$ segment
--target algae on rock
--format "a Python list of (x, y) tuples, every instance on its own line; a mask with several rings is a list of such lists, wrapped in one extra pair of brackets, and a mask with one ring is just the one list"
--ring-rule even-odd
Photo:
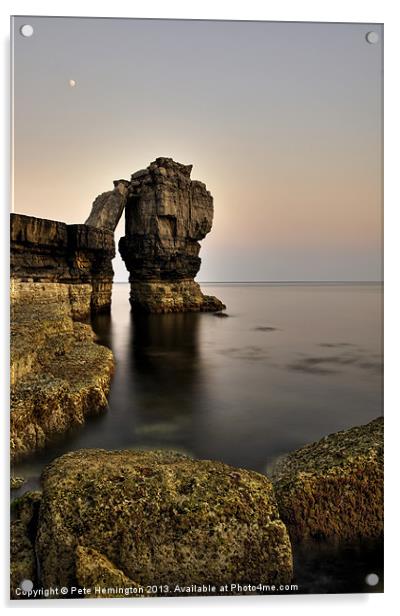
[(310, 537), (340, 540), (347, 540), (380, 536), (383, 530), (383, 418), (381, 417), (365, 425), (332, 434), (285, 456), (277, 462), (269, 476), (274, 486), (280, 514), (288, 529), (292, 540), (302, 540)]
[(83, 423), (87, 415), (101, 412), (107, 405), (107, 396), (113, 371), (113, 354), (109, 349), (96, 343), (91, 325), (73, 321), (73, 310), (67, 285), (52, 283), (33, 283), (13, 281), (11, 292), (11, 417), (10, 421), (11, 457), (15, 459), (43, 447), (57, 435)]
[(110, 350), (97, 344), (89, 320), (93, 313), (110, 312), (113, 271), (111, 261), (115, 254), (114, 236), (111, 231), (83, 225), (68, 225), (62, 222), (11, 213), (10, 230), (11, 264), (11, 459), (28, 454), (44, 446), (57, 435), (83, 423), (86, 416), (103, 410), (107, 404), (107, 395), (113, 370), (113, 356)]
[(35, 536), (37, 527), (38, 515), (41, 498), (41, 492), (26, 492), (24, 496), (14, 501), (12, 505), (12, 519), (10, 531), (10, 590), (11, 598), (17, 598), (16, 589), (19, 588), (23, 580), (30, 580), (35, 586), (38, 580), (36, 558), (34, 546)]
[(89, 576), (87, 565), (84, 569), (82, 549), (90, 549), (91, 561), (96, 551), (111, 563), (111, 567), (137, 584), (175, 584), (245, 582), (288, 583), (292, 574), (292, 559), (291, 548), (286, 528), (280, 519), (271, 482), (264, 476), (251, 471), (236, 469), (219, 462), (194, 460), (173, 452), (84, 450), (63, 455), (45, 468), (42, 476), (43, 495), (36, 541), (36, 550), (40, 564), (42, 584), (46, 586), (69, 586), (77, 581), (77, 548), (79, 576)]
[(104, 556), (94, 549), (78, 545), (76, 549), (76, 577), (78, 585), (82, 588), (89, 589), (91, 594), (86, 597), (97, 598), (113, 598), (126, 596), (125, 589), (134, 589), (138, 592), (131, 592), (128, 596), (138, 597), (142, 597), (146, 594), (143, 588), (127, 577), (122, 571), (118, 569)]

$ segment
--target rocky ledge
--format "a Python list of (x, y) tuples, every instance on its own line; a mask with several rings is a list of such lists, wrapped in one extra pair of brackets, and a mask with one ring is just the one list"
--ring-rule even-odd
[(383, 418), (378, 418), (365, 425), (329, 435), (317, 442), (306, 446), (282, 458), (275, 466), (270, 475), (275, 491), (280, 514), (288, 529), (292, 540), (303, 540), (309, 538), (343, 540), (379, 537), (383, 530)]
[(107, 397), (114, 365), (112, 351), (96, 343), (94, 334), (90, 324), (73, 321), (73, 311), (67, 286), (55, 283), (49, 284), (13, 282), (11, 296), (11, 412), (10, 424), (11, 458), (15, 459), (43, 447), (57, 435), (84, 423), (85, 417), (91, 414), (100, 412), (107, 407)]
[(110, 311), (112, 272), (111, 259), (114, 255), (113, 233), (80, 225), (69, 225), (59, 222), (12, 214), (11, 219), (11, 456), (13, 460), (44, 446), (57, 435), (83, 423), (87, 415), (100, 412), (107, 406), (107, 395), (113, 370), (113, 357), (110, 350), (96, 343), (94, 333), (88, 321), (92, 313)]
[(213, 296), (203, 296), (199, 285), (194, 279), (199, 270), (201, 262), (199, 255), (200, 247), (199, 240), (203, 239), (211, 230), (213, 218), (213, 198), (204, 183), (190, 179), (192, 165), (184, 165), (176, 162), (169, 158), (157, 158), (148, 168), (134, 173), (128, 185), (125, 206), (126, 225), (125, 236), (119, 241), (119, 250), (129, 272), (131, 288), (130, 300), (133, 310), (150, 313), (201, 311), (218, 311), (225, 308), (224, 304)]
[(11, 280), (21, 282), (40, 283), (42, 288), (46, 285), (55, 283), (65, 285), (69, 295), (73, 317), (80, 320), (89, 318), (91, 313), (110, 312), (113, 274), (112, 261), (115, 255), (114, 235), (112, 231), (81, 224), (77, 225), (68, 225), (62, 222), (11, 213), (10, 226), (10, 242)]
[[(45, 587), (80, 585), (85, 586), (109, 586), (214, 584), (263, 582), (269, 584), (288, 583), (292, 575), (292, 558), (290, 542), (285, 526), (280, 519), (271, 482), (264, 476), (255, 472), (233, 468), (222, 463), (192, 459), (174, 452), (82, 450), (59, 457), (45, 469), (42, 476), (42, 494), (29, 493), (17, 502), (12, 532), (13, 542), (12, 593), (24, 577), (35, 580)], [(39, 566), (33, 571), (35, 561)]]

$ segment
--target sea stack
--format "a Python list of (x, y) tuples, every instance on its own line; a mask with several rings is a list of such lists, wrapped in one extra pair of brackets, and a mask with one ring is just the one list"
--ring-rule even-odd
[(158, 158), (145, 169), (134, 173), (131, 177), (125, 207), (126, 224), (125, 235), (119, 242), (119, 249), (130, 275), (130, 300), (133, 311), (149, 313), (185, 312), (202, 311), (219, 311), (225, 308), (224, 304), (215, 297), (203, 295), (199, 285), (193, 280), (200, 268), (201, 260), (199, 256), (200, 247), (199, 240), (203, 239), (211, 230), (213, 218), (213, 198), (202, 182), (190, 179), (192, 165), (185, 165), (175, 162), (170, 158)]

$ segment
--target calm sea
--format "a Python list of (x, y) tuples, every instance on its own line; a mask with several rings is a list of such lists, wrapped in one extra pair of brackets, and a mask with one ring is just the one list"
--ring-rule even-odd
[[(204, 293), (215, 295), (227, 304), (226, 317), (212, 314), (183, 314), (157, 315), (135, 318), (129, 313), (129, 284), (114, 284), (112, 316), (97, 316), (93, 323), (100, 342), (112, 348), (117, 363), (109, 399), (108, 412), (87, 422), (85, 427), (68, 435), (49, 449), (16, 466), (15, 473), (29, 477), (28, 488), (34, 487), (44, 463), (65, 452), (82, 448), (167, 448), (181, 451), (197, 458), (217, 459), (233, 465), (265, 472), (275, 458), (332, 432), (365, 423), (382, 414), (382, 286), (377, 284), (202, 284)], [(369, 546), (357, 558), (362, 563), (358, 583), (354, 579), (354, 555), (341, 563), (352, 569), (350, 587), (342, 586), (339, 590), (369, 590), (363, 587), (365, 571), (374, 566), (376, 551)], [(308, 567), (315, 582), (315, 566), (304, 559), (303, 576)], [(338, 590), (337, 583), (330, 587), (326, 579), (320, 592)], [(309, 581), (309, 590), (319, 588)], [(333, 580), (337, 579), (337, 571), (334, 565)], [(373, 563), (365, 562), (367, 552)]]

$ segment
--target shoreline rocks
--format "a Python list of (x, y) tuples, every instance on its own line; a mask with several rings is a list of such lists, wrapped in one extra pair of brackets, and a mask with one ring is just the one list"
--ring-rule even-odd
[(72, 320), (73, 309), (65, 285), (34, 283), (34, 289), (30, 283), (13, 283), (11, 300), (11, 413), (10, 419), (11, 459), (15, 460), (45, 446), (57, 436), (75, 426), (83, 424), (86, 416), (103, 411), (107, 405), (107, 398), (114, 367), (113, 355), (110, 349), (96, 343), (94, 333), (90, 325)]
[(130, 301), (133, 310), (137, 312), (152, 314), (158, 314), (184, 312), (212, 312), (222, 310), (226, 307), (218, 299), (213, 296), (205, 296), (202, 292), (199, 284), (192, 280), (178, 280), (174, 282), (154, 281), (149, 281), (131, 284)]
[(96, 343), (94, 333), (88, 321), (93, 313), (110, 311), (113, 269), (110, 262), (115, 253), (113, 233), (79, 225), (67, 225), (60, 222), (13, 214), (11, 218), (11, 414), (10, 422), (11, 459), (15, 460), (45, 446), (58, 435), (84, 422), (86, 416), (101, 412), (107, 405), (107, 398), (114, 365), (112, 351)]
[(10, 489), (13, 490), (17, 490), (23, 486), (26, 482), (26, 481), (25, 477), (12, 475), (10, 479)]
[[(174, 452), (160, 451), (122, 451), (83, 450), (62, 456), (47, 466), (42, 475), (42, 493), (36, 526), (33, 530), (34, 544), (40, 572), (40, 584), (45, 587), (68, 586), (85, 583), (95, 584), (100, 577), (106, 585), (118, 580), (141, 585), (221, 583), (236, 582), (288, 583), (292, 575), (292, 558), (290, 542), (285, 526), (280, 519), (271, 482), (264, 476), (252, 471), (234, 468), (219, 462), (192, 459)], [(22, 571), (17, 561), (14, 569)]]
[(13, 594), (23, 578), (27, 578), (44, 587), (64, 586), (101, 587), (114, 589), (109, 596), (124, 596), (123, 588), (138, 589), (136, 596), (143, 596), (143, 587), (155, 584), (176, 585), (242, 583), (288, 584), (293, 578), (292, 544), (298, 568), (301, 564), (303, 549), (322, 553), (324, 547), (334, 544), (344, 548), (362, 541), (381, 541), (383, 526), (383, 476), (382, 472), (383, 418), (379, 418), (366, 425), (335, 433), (285, 456), (276, 463), (270, 479), (256, 472), (231, 467), (220, 462), (192, 459), (176, 452), (83, 450), (66, 454), (50, 463), (42, 473), (42, 492), (28, 492), (13, 504), (11, 585)]
[(20, 598), (15, 593), (16, 588), (18, 588), (23, 580), (31, 580), (35, 587), (38, 582), (37, 564), (34, 543), (41, 497), (41, 492), (26, 492), (23, 497), (15, 500), (12, 504), (12, 519), (10, 531), (10, 574), (11, 598)]
[(277, 462), (269, 475), (274, 486), (280, 514), (289, 531), (292, 541), (302, 541), (310, 538), (334, 540), (348, 540), (378, 537), (383, 533), (383, 436), (384, 419), (380, 417), (365, 425), (334, 433), (283, 457)]

